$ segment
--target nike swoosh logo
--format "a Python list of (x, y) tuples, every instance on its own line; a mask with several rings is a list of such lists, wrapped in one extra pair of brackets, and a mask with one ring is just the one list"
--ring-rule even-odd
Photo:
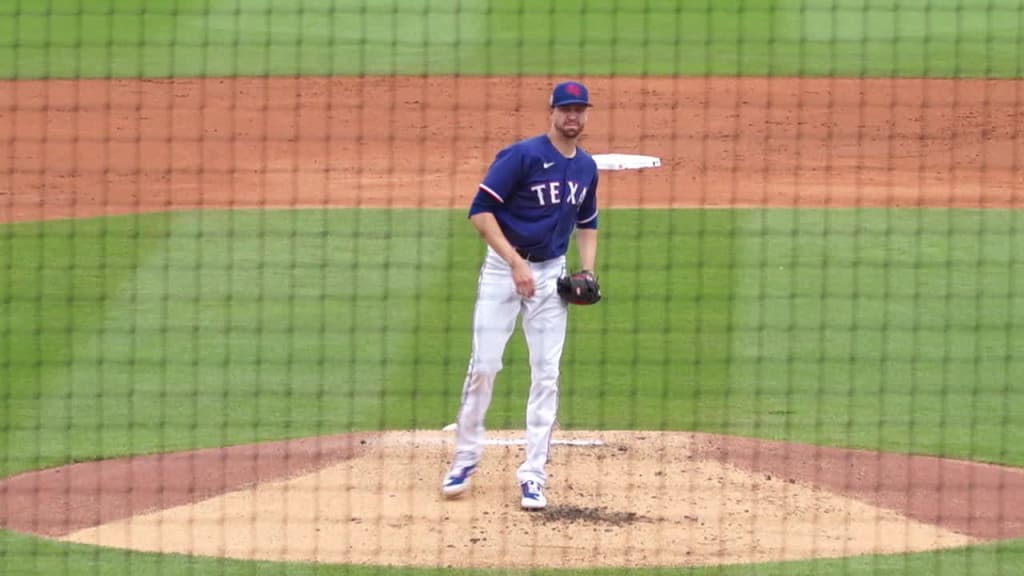
[(544, 162), (543, 164), (543, 168), (545, 169), (549, 168), (555, 164), (555, 162)]

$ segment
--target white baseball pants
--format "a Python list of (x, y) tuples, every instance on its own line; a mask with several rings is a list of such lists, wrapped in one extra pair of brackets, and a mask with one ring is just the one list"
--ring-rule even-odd
[(455, 466), (477, 463), (481, 457), (485, 417), (491, 401), (496, 374), (501, 371), (504, 350), (520, 316), (529, 354), (531, 379), (526, 414), (526, 458), (517, 471), (518, 482), (532, 480), (544, 485), (546, 481), (545, 471), (552, 431), (557, 416), (560, 363), (565, 338), (568, 312), (567, 306), (557, 293), (556, 280), (565, 270), (565, 256), (539, 263), (529, 263), (534, 275), (535, 295), (527, 300), (517, 294), (509, 265), (489, 247), (480, 272), (473, 322), (472, 354), (462, 392), (462, 398), (457, 420)]

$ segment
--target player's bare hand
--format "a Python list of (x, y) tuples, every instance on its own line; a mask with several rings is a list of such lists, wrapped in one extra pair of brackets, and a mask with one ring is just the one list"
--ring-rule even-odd
[(532, 271), (528, 264), (525, 260), (519, 260), (512, 268), (512, 275), (516, 288), (517, 294), (525, 298), (529, 298), (533, 297), (535, 290), (534, 279)]

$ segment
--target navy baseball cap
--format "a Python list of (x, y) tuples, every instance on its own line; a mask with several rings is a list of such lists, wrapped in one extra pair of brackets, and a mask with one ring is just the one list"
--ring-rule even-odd
[(581, 83), (574, 81), (568, 81), (557, 84), (552, 91), (550, 96), (549, 103), (551, 107), (557, 107), (575, 104), (580, 105), (591, 106), (587, 88)]

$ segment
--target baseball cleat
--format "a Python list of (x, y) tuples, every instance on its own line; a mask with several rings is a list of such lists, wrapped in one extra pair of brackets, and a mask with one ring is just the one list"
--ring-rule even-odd
[(545, 508), (547, 503), (544, 495), (542, 486), (536, 482), (531, 480), (525, 481), (520, 484), (522, 496), (521, 503), (522, 508), (528, 510), (537, 510)]
[(453, 466), (445, 476), (443, 481), (441, 490), (443, 495), (447, 498), (454, 498), (462, 494), (468, 489), (470, 484), (469, 477), (475, 472), (477, 465), (472, 463), (472, 465), (457, 467)]

